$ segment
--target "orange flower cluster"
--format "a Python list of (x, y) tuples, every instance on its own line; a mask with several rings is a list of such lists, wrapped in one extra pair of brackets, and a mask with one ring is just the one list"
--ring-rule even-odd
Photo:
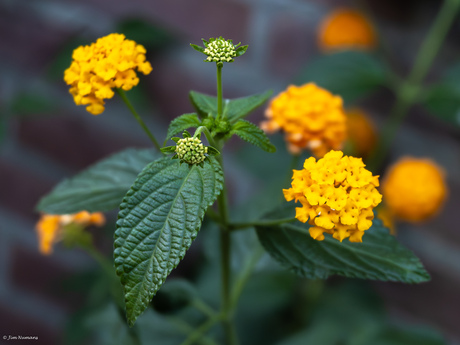
[(261, 128), (266, 132), (271, 133), (280, 129), (286, 133), (286, 139), (288, 143), (288, 148), (291, 153), (297, 154), (304, 149), (310, 149), (316, 157), (321, 157), (331, 149), (340, 150), (346, 137), (346, 117), (343, 108), (343, 104), (342, 100), (339, 96), (335, 96), (328, 91), (315, 85), (314, 83), (308, 83), (301, 86), (290, 86), (283, 92), (273, 99), (267, 109), (265, 114), (268, 120), (261, 123)]
[(103, 214), (98, 212), (94, 213), (90, 213), (86, 211), (83, 211), (75, 214), (57, 215), (43, 214), (38, 222), (36, 226), (39, 242), (39, 249), (42, 254), (47, 255), (51, 254), (53, 249), (53, 244), (61, 239), (63, 227), (72, 223), (78, 224), (84, 227), (91, 225), (102, 226), (105, 222), (105, 218)]
[(322, 21), (319, 32), (319, 46), (325, 51), (329, 51), (341, 49), (354, 48), (368, 49), (374, 47), (376, 43), (376, 35), (373, 26), (365, 16), (358, 11), (347, 9), (338, 9), (330, 14)]
[(348, 140), (352, 147), (354, 154), (361, 157), (367, 157), (374, 148), (377, 140), (376, 130), (365, 112), (360, 109), (356, 108), (346, 112), (347, 120), (347, 128)]
[(146, 51), (144, 47), (131, 40), (127, 40), (123, 34), (111, 34), (100, 39), (88, 46), (81, 46), (74, 50), (71, 65), (65, 72), (64, 77), (65, 82), (71, 86), (69, 92), (73, 95), (76, 105), (87, 105), (86, 110), (94, 115), (98, 115), (104, 111), (104, 99), (110, 99), (114, 96), (113, 88), (120, 88), (127, 91), (138, 84), (139, 80), (135, 71), (136, 69), (146, 75), (150, 73), (152, 69), (150, 63), (146, 61), (145, 55)]
[(379, 184), (378, 176), (372, 176), (371, 172), (366, 169), (362, 159), (343, 155), (342, 151), (331, 151), (318, 161), (313, 157), (306, 159), (302, 170), (293, 170), (292, 188), (282, 190), (287, 201), (300, 201), (302, 207), (296, 209), (296, 218), (304, 223), (308, 221), (311, 226), (309, 230), (311, 236), (317, 240), (324, 240), (324, 232), (332, 234), (334, 238), (340, 241), (348, 237), (351, 242), (362, 242), (363, 232), (371, 227), (374, 216), (373, 209), (381, 202), (382, 197), (376, 188)]
[(444, 178), (444, 173), (435, 163), (428, 159), (418, 159), (410, 157), (406, 157), (401, 159), (391, 167), (382, 184), (382, 192), (384, 196), (386, 204), (391, 212), (400, 219), (413, 222), (423, 221), (436, 214), (440, 209), (447, 195), (447, 187)]

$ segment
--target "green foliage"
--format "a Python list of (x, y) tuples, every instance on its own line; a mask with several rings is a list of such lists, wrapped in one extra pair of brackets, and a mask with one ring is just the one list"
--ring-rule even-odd
[(124, 287), (128, 324), (133, 325), (136, 319), (146, 308), (171, 271), (179, 264), (198, 232), (207, 207), (213, 204), (223, 187), (223, 175), (220, 164), (211, 156), (202, 167), (195, 165), (182, 165), (176, 160), (163, 158), (149, 164), (140, 174), (126, 195), (121, 205), (115, 235), (114, 254), (116, 270)]
[(460, 64), (457, 64), (445, 72), (440, 82), (430, 87), (422, 102), (432, 114), (448, 123), (455, 125), (456, 127), (460, 127)]
[(301, 83), (314, 82), (319, 86), (324, 88), (335, 94), (340, 95), (346, 103), (352, 102), (374, 91), (377, 87), (382, 86), (388, 83), (387, 76), (388, 72), (380, 61), (371, 55), (360, 51), (344, 51), (338, 53), (320, 56), (313, 61), (309, 63), (301, 73), (296, 82)]
[[(234, 99), (233, 100), (227, 99), (223, 99), (223, 117), (232, 123), (235, 123), (239, 119), (244, 117), (267, 101), (272, 94), (272, 90), (266, 92), (245, 97)], [(190, 91), (189, 96), (193, 106), (194, 106), (200, 117), (206, 117), (210, 114), (215, 117), (217, 116), (217, 99), (216, 97), (204, 94), (194, 91)]]
[(142, 45), (146, 48), (148, 53), (152, 51), (156, 51), (162, 49), (175, 42), (173, 35), (162, 27), (161, 26), (153, 25), (147, 21), (136, 18), (124, 20), (117, 24), (115, 32), (121, 33), (125, 35), (127, 39), (133, 40), (137, 43)]
[[(300, 276), (312, 279), (325, 279), (332, 275), (339, 275), (347, 277), (386, 281), (397, 281), (407, 283), (417, 283), (428, 281), (430, 277), (418, 259), (412, 252), (405, 248), (392, 236), (379, 219), (374, 219), (372, 227), (365, 232), (362, 243), (352, 243), (346, 240), (341, 243), (329, 235), (322, 241), (315, 241), (308, 233), (308, 225), (297, 221), (277, 226), (257, 226), (257, 233), (264, 248), (278, 261), (285, 267)], [(295, 214), (293, 206), (289, 206), (273, 212), (268, 217), (273, 219), (286, 218)]]
[(231, 136), (235, 134), (244, 140), (266, 151), (271, 153), (276, 152), (276, 147), (270, 143), (269, 139), (266, 135), (264, 131), (252, 123), (245, 120), (238, 120), (232, 127), (228, 135)]
[(60, 183), (48, 194), (42, 198), (37, 206), (37, 210), (51, 214), (64, 214), (75, 213), (84, 210), (91, 212), (102, 211), (108, 211), (117, 208), (121, 201), (141, 170), (150, 162), (159, 157), (159, 154), (147, 149), (128, 149), (113, 155), (99, 162), (73, 177), (65, 180)]
[(184, 114), (174, 119), (169, 125), (165, 142), (172, 137), (177, 134), (189, 128), (195, 128), (200, 126), (201, 122), (196, 113), (192, 113), (188, 114)]

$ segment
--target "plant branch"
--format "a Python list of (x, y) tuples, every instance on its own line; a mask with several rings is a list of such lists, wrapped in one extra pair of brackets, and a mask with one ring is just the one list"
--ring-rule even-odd
[(139, 115), (136, 111), (127, 97), (125, 91), (119, 88), (118, 88), (116, 90), (122, 99), (137, 121), (143, 129), (150, 139), (159, 152), (161, 147), (158, 142), (154, 136), (150, 131)]

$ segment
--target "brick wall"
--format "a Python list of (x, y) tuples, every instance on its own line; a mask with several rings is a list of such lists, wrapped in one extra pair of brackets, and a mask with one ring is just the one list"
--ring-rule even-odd
[[(0, 104), (4, 106), (1, 115), (8, 118), (7, 134), (0, 145), (0, 329), (2, 334), (22, 334), (39, 335), (41, 344), (59, 344), (62, 329), (68, 316), (74, 313), (82, 296), (69, 294), (63, 296), (54, 292), (53, 284), (96, 265), (84, 253), (57, 248), (51, 258), (38, 255), (34, 227), (37, 217), (33, 207), (42, 195), (61, 179), (71, 175), (108, 154), (129, 146), (149, 146), (137, 125), (115, 101), (109, 103), (105, 115), (93, 117), (80, 108), (75, 107), (64, 83), (46, 77), (50, 63), (69, 40), (77, 36), (88, 37), (88, 41), (111, 32), (120, 19), (136, 16), (168, 28), (180, 43), (152, 57), (153, 73), (142, 81), (147, 87), (148, 102), (153, 104), (155, 111), (144, 118), (160, 139), (169, 120), (191, 110), (187, 96), (190, 89), (213, 93), (216, 72), (188, 47), (189, 42), (199, 43), (200, 39), (220, 35), (250, 44), (248, 53), (224, 70), (224, 97), (236, 97), (272, 88), (275, 92), (284, 89), (306, 62), (317, 53), (315, 31), (321, 17), (336, 5), (351, 5), (352, 1), (338, 0), (176, 0), (164, 1), (138, 0), (132, 1), (90, 0), (0, 0)], [(391, 158), (405, 154), (430, 155), (447, 169), (451, 195), (442, 214), (435, 220), (421, 227), (402, 226), (400, 230), (401, 240), (420, 255), (433, 277), (432, 282), (418, 286), (408, 286), (400, 284), (375, 284), (384, 296), (390, 311), (403, 318), (432, 325), (446, 333), (453, 344), (460, 339), (460, 331), (457, 326), (460, 315), (460, 302), (457, 291), (460, 287), (460, 233), (455, 214), (459, 208), (460, 174), (460, 146), (455, 132), (416, 109), (398, 136)], [(430, 3), (422, 5), (413, 17), (412, 26), (403, 27), (391, 1), (387, 7), (368, 1), (386, 16), (381, 19), (384, 31), (395, 49), (405, 40), (416, 47), (433, 12)], [(5, 106), (21, 92), (44, 94), (55, 104), (54, 109), (38, 115), (10, 112)], [(363, 104), (379, 123), (386, 115), (389, 95), (382, 93)], [(413, 54), (398, 49), (393, 58), (403, 71), (409, 65)], [(449, 61), (459, 51), (448, 44), (441, 61)], [(254, 117), (261, 117), (260, 110)]]

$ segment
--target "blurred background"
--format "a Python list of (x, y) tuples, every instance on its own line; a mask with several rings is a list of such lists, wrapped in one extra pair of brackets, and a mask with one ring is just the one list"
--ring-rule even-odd
[[(79, 329), (68, 326), (77, 324), (88, 297), (88, 286), (98, 280), (96, 263), (83, 252), (57, 246), (52, 256), (43, 256), (38, 252), (35, 225), (39, 215), (33, 210), (39, 199), (63, 178), (71, 176), (99, 159), (128, 147), (149, 147), (149, 141), (123, 105), (116, 99), (108, 101), (105, 113), (95, 117), (75, 105), (62, 78), (64, 70), (70, 65), (72, 49), (113, 32), (119, 32), (145, 46), (154, 70), (128, 95), (160, 142), (164, 138), (169, 121), (178, 115), (194, 111), (188, 100), (189, 90), (215, 94), (215, 68), (202, 62), (203, 57), (189, 47), (189, 43), (201, 44), (201, 38), (221, 36), (249, 45), (248, 53), (223, 69), (224, 98), (234, 98), (271, 89), (277, 94), (291, 83), (306, 83), (305, 70), (322, 53), (318, 47), (318, 27), (326, 15), (338, 7), (348, 7), (366, 11), (379, 30), (384, 49), (379, 56), (404, 78), (410, 69), (415, 55), (441, 4), (438, 0), (401, 1), (293, 0), (171, 0), (167, 1), (63, 0), (0, 0), (0, 317), (0, 335), (37, 335), (40, 339), (29, 343), (54, 345), (78, 338)], [(430, 157), (446, 170), (450, 197), (435, 219), (417, 226), (403, 223), (397, 225), (399, 239), (419, 256), (432, 276), (432, 282), (413, 286), (394, 283), (372, 283), (373, 290), (383, 299), (384, 307), (391, 320), (430, 327), (442, 333), (450, 344), (460, 344), (460, 227), (456, 218), (460, 205), (460, 154), (459, 127), (433, 115), (421, 107), (413, 107), (398, 134), (385, 164), (389, 164), (404, 155)], [(264, 186), (263, 172), (270, 168), (270, 155), (262, 153), (250, 162), (246, 160), (251, 149), (235, 139), (227, 148), (227, 178), (234, 203), (245, 201)], [(427, 78), (428, 83), (438, 80), (448, 67), (460, 61), (460, 18), (457, 18)], [(350, 104), (364, 109), (377, 128), (384, 122), (394, 101), (394, 95), (388, 90), (382, 88)], [(94, 230), (98, 248), (110, 257), (116, 213), (108, 214), (108, 223), (104, 230)], [(175, 272), (175, 276), (187, 276), (203, 245), (197, 242)], [(287, 155), (281, 135), (275, 137), (279, 159)], [(249, 117), (258, 124), (263, 118), (263, 108)]]

